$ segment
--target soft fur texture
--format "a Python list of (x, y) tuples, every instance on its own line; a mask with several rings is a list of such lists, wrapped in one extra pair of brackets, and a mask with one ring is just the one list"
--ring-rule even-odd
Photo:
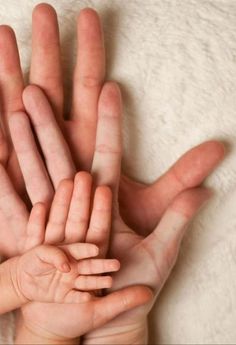
[[(87, 6), (95, 8), (102, 16), (107, 44), (108, 78), (117, 80), (121, 83), (125, 104), (125, 127), (124, 132), (125, 142), (124, 169), (130, 175), (142, 181), (151, 182), (161, 174), (182, 154), (188, 149), (202, 141), (214, 138), (226, 141), (230, 150), (222, 165), (208, 179), (206, 184), (216, 190), (215, 196), (198, 215), (185, 236), (179, 259), (158, 300), (150, 318), (150, 344), (236, 344), (236, 218), (235, 214), (236, 188), (236, 154), (235, 149), (236, 139), (236, 0), (112, 0), (80, 0), (49, 1), (55, 7), (59, 15), (67, 85), (71, 82), (72, 60), (75, 44), (75, 18), (80, 9)], [(29, 69), (31, 29), (31, 11), (38, 1), (34, 0), (9, 0), (0, 2), (0, 22), (11, 25), (16, 31), (25, 75)], [(0, 319), (1, 330), (0, 343), (12, 343), (13, 327), (13, 319), (11, 314)]]

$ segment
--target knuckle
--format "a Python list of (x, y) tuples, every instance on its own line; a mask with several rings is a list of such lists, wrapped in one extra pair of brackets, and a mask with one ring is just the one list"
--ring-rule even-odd
[(96, 145), (95, 150), (96, 152), (105, 154), (109, 153), (108, 154), (120, 155), (121, 154), (121, 150), (117, 147), (113, 147), (107, 144), (99, 144), (101, 145)]
[(82, 77), (81, 77), (80, 81), (83, 86), (86, 87), (90, 88), (95, 87), (97, 87), (101, 85), (101, 79), (99, 77), (90, 75), (86, 75)]

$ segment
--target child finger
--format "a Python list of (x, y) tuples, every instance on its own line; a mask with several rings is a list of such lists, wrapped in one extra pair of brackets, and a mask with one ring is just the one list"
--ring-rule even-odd
[(97, 246), (93, 244), (87, 243), (73, 243), (75, 244), (66, 245), (62, 246), (63, 250), (68, 254), (72, 256), (75, 260), (79, 260), (97, 256), (99, 252), (99, 250)]
[(79, 290), (85, 291), (89, 291), (102, 289), (107, 288), (111, 288), (112, 284), (112, 277), (108, 276), (80, 276), (76, 279), (75, 284), (75, 288)]
[(82, 292), (75, 290), (71, 290), (66, 296), (63, 302), (64, 303), (84, 303), (88, 302), (92, 299), (92, 295), (90, 293), (86, 292)]
[(65, 252), (60, 249), (57, 247), (47, 245), (43, 245), (36, 248), (36, 252), (39, 259), (45, 264), (50, 264), (57, 268), (60, 272), (66, 273), (70, 271), (71, 269), (68, 258)]
[(89, 227), (86, 238), (87, 242), (96, 244), (100, 248), (99, 252), (101, 257), (105, 257), (107, 250), (109, 241), (111, 224), (112, 202), (112, 196), (111, 189), (106, 186), (98, 186), (95, 192), (93, 207)]
[(78, 264), (78, 270), (79, 274), (87, 274), (85, 275), (92, 274), (100, 274), (110, 272), (118, 271), (120, 267), (120, 264), (118, 260), (114, 259), (88, 259), (86, 260), (81, 260)]
[(71, 201), (65, 230), (65, 242), (70, 243), (81, 242), (85, 240), (85, 237), (88, 226), (90, 209), (90, 205), (92, 182), (92, 178), (90, 174), (86, 172), (80, 172), (76, 174), (74, 181), (74, 187)]
[(28, 250), (34, 247), (43, 243), (44, 239), (45, 232), (46, 212), (46, 208), (44, 204), (40, 203), (36, 203), (33, 207), (31, 211), (27, 227), (27, 233), (26, 250)]

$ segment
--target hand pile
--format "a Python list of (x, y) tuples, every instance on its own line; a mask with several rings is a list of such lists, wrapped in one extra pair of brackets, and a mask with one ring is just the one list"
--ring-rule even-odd
[[(101, 25), (97, 13), (90, 9), (82, 9), (77, 22), (78, 52), (73, 81), (72, 105), (68, 120), (64, 120), (63, 111), (64, 105), (58, 24), (56, 13), (50, 5), (43, 4), (36, 6), (33, 15), (32, 52), (29, 85), (24, 86), (15, 37), (12, 30), (5, 26), (0, 27), (0, 78), (2, 117), (2, 127), (0, 135), (0, 252), (7, 260), (2, 265), (2, 271), (13, 284), (15, 307), (20, 308), (16, 336), (16, 344), (78, 344), (80, 335), (82, 344), (147, 344), (147, 316), (176, 261), (181, 241), (189, 223), (201, 207), (213, 193), (201, 185), (204, 180), (224, 158), (224, 148), (221, 143), (213, 140), (201, 144), (187, 152), (164, 174), (151, 185), (147, 186), (133, 181), (121, 174), (122, 142), (122, 100), (118, 85), (113, 82), (105, 82), (105, 53)], [(100, 274), (114, 272), (109, 276)]]

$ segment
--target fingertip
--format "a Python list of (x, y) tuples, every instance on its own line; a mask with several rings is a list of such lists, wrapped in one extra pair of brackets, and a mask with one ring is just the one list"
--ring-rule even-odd
[(103, 211), (110, 211), (112, 206), (112, 193), (111, 188), (105, 185), (100, 185), (102, 186), (98, 186), (95, 191), (94, 202), (94, 206), (96, 210)]
[(89, 254), (93, 257), (98, 256), (99, 252), (99, 247), (94, 244), (89, 244)]
[(121, 264), (119, 263), (121, 262), (116, 259), (112, 259), (112, 262), (110, 264), (111, 269), (115, 271), (116, 271), (120, 270)]
[(110, 187), (106, 185), (101, 185), (97, 187), (96, 190), (97, 193), (107, 199), (110, 199), (112, 195), (112, 191)]
[(106, 279), (106, 288), (111, 288), (113, 284), (113, 278), (111, 276), (107, 276)]
[(7, 25), (0, 25), (0, 51), (7, 51), (12, 49), (12, 42), (15, 46), (16, 42), (16, 38), (15, 33), (12, 27), (11, 27)]
[(23, 101), (26, 102), (29, 100), (33, 99), (37, 93), (41, 92), (41, 90), (37, 85), (31, 84), (29, 85), (27, 85), (24, 89), (22, 95)]
[(109, 100), (111, 98), (113, 99), (115, 97), (121, 98), (121, 91), (118, 83), (113, 81), (106, 81), (104, 85), (101, 92), (101, 97), (102, 97), (107, 100)]
[(212, 139), (204, 143), (208, 146), (208, 149), (210, 152), (211, 150), (214, 155), (219, 157), (219, 160), (224, 158), (223, 157), (225, 156), (229, 143), (225, 141), (221, 141)]
[(0, 39), (3, 35), (4, 37), (8, 36), (12, 38), (15, 38), (15, 33), (13, 29), (13, 28), (8, 25), (2, 24), (4, 25), (0, 25)]
[(92, 8), (88, 7), (86, 7), (81, 10), (78, 16), (78, 20), (80, 23), (85, 22), (86, 25), (89, 19), (89, 23), (92, 20), (99, 20), (100, 22), (100, 18), (97, 12), (97, 11)]
[(72, 191), (74, 183), (72, 182), (74, 181), (68, 178), (66, 179), (64, 179), (60, 181), (56, 189), (56, 191), (60, 190), (60, 193), (65, 194), (69, 193), (68, 192), (68, 191)]
[(128, 296), (125, 300), (124, 298), (124, 303), (128, 306), (126, 307), (131, 307), (142, 305), (147, 303), (152, 300), (153, 296), (154, 298), (154, 293), (149, 287), (145, 286), (134, 286), (127, 289), (131, 289), (128, 291)]
[(101, 114), (105, 113), (107, 117), (108, 116), (114, 117), (118, 117), (122, 116), (122, 97), (120, 89), (117, 83), (112, 81), (107, 81), (104, 85), (101, 91), (99, 99), (99, 114)]
[(49, 16), (51, 17), (55, 17), (57, 16), (56, 11), (53, 6), (47, 3), (42, 3), (38, 4), (34, 7), (32, 15), (33, 19), (39, 19), (47, 17), (47, 20)]
[(92, 299), (92, 295), (91, 294), (87, 292), (83, 292), (80, 298), (80, 301), (83, 302), (87, 302), (91, 300)]
[(34, 217), (41, 218), (46, 216), (46, 207), (45, 203), (41, 202), (38, 202), (34, 204), (31, 211), (31, 215), (32, 213)]
[(76, 173), (74, 180), (74, 182), (76, 185), (79, 184), (84, 183), (82, 184), (87, 184), (91, 185), (92, 183), (92, 175), (88, 172), (84, 171), (80, 171)]
[(142, 286), (142, 290), (141, 294), (142, 294), (143, 303), (146, 303), (152, 300), (154, 296), (154, 292), (148, 287), (144, 286), (143, 288)]

